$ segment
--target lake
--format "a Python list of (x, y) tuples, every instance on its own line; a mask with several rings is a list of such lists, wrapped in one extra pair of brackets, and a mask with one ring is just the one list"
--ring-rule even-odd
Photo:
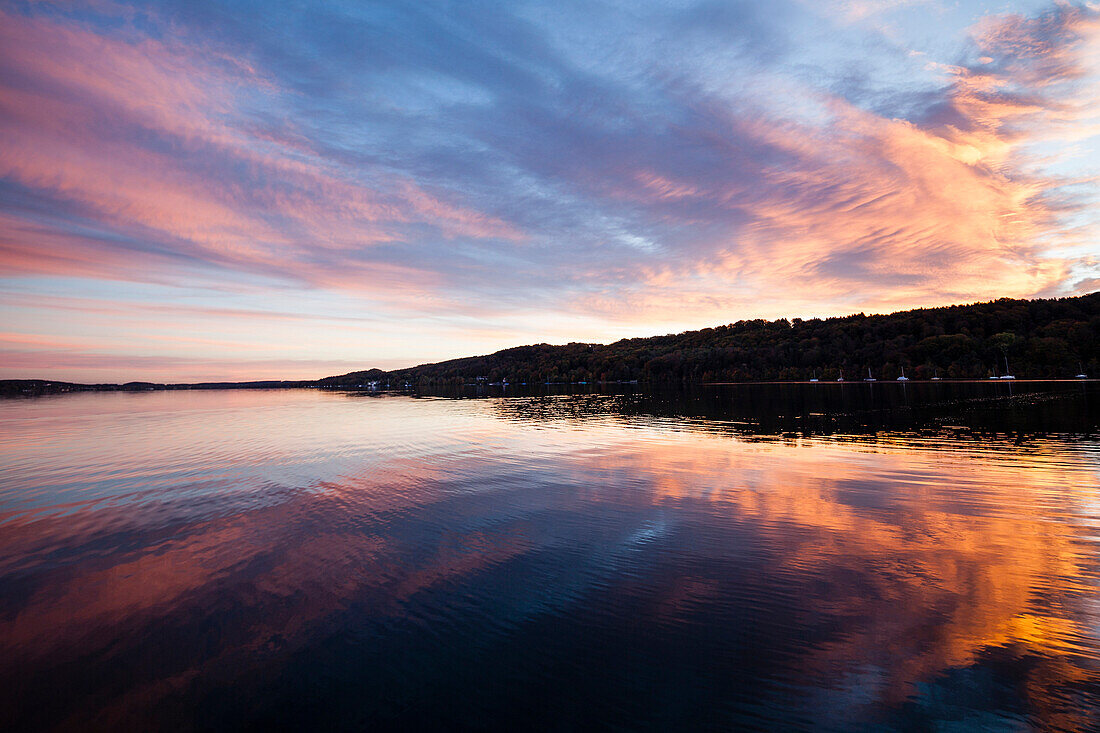
[(675, 392), (555, 394), (375, 395), (307, 390), (92, 393), (0, 401), (0, 727), (10, 730), (578, 730), (1078, 730), (1100, 727), (1100, 384), (1022, 382), (715, 386)]

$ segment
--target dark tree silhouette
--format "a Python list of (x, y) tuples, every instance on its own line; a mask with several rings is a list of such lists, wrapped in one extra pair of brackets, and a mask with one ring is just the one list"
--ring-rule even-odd
[(463, 358), (383, 373), (376, 370), (326, 378), (317, 382), (324, 386), (349, 386), (380, 378), (393, 384), (448, 385), (483, 381), (520, 383), (618, 381), (636, 380), (653, 384), (808, 379), (815, 370), (821, 380), (835, 380), (842, 369), (849, 379), (860, 379), (870, 369), (878, 379), (895, 379), (903, 369), (909, 378), (981, 378), (1004, 372), (1006, 358), (1017, 378), (1071, 378), (1083, 368), (1090, 374), (1100, 376), (1100, 296), (1099, 292), (1073, 298), (1026, 300), (1002, 299), (985, 303), (906, 311), (885, 315), (856, 315), (823, 319), (746, 320), (717, 327), (655, 337), (628, 339), (605, 345), (576, 343), (559, 346), (541, 344), (511, 348), (489, 355)]

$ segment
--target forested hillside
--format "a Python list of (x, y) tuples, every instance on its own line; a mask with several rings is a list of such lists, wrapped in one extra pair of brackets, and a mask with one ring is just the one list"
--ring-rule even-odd
[(862, 379), (869, 368), (877, 379), (896, 379), (903, 367), (910, 378), (983, 378), (1005, 372), (1005, 359), (1017, 378), (1067, 378), (1084, 370), (1092, 376), (1100, 376), (1100, 296), (1099, 292), (1075, 298), (1032, 300), (1003, 299), (987, 303), (905, 311), (886, 315), (857, 315), (823, 319), (751, 320), (679, 334), (622, 340), (608, 345), (574, 343), (562, 346), (543, 344), (511, 348), (489, 355), (463, 358), (388, 372), (373, 370), (318, 380), (324, 386), (348, 386), (379, 378), (395, 384), (457, 384), (477, 381), (544, 382), (638, 381), (653, 383), (693, 383), (723, 381), (805, 380), (815, 372), (822, 380), (836, 380), (842, 369), (846, 379)]

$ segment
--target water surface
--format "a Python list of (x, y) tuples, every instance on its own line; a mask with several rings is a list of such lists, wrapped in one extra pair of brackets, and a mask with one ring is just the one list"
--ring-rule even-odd
[(0, 402), (0, 726), (11, 729), (530, 729), (1078, 730), (1100, 726), (1100, 445), (1097, 385), (829, 385), (712, 387), (684, 393), (485, 396), (479, 399), (334, 393), (312, 390), (77, 394)]

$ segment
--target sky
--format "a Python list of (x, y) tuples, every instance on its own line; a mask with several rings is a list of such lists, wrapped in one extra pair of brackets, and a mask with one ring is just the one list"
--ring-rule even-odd
[(316, 378), (369, 367), (394, 368), (532, 343), (603, 342), (761, 318), (820, 317), (1017, 297), (1061, 297), (1100, 290), (1100, 3), (921, 0), (622, 1), (214, 2), (198, 0), (54, 2), (0, 2), (0, 377), (91, 382)]

